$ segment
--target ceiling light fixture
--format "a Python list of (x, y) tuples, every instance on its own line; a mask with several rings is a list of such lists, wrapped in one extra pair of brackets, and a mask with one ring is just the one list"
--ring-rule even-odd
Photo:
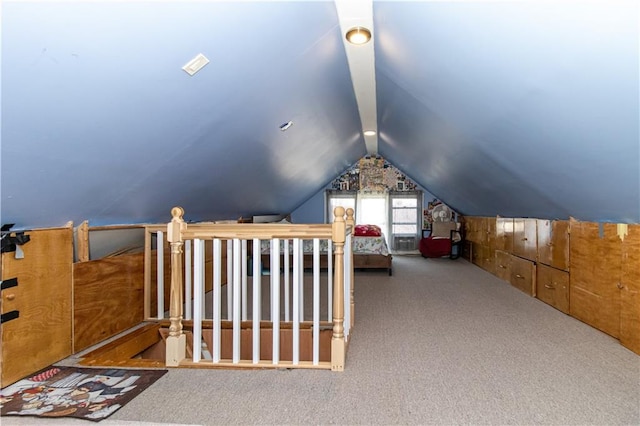
[(366, 130), (365, 132), (364, 130), (364, 135), (367, 136), (374, 136), (376, 135), (376, 131), (372, 130)]
[(371, 32), (367, 28), (361, 27), (355, 27), (351, 29), (346, 33), (346, 39), (351, 43), (357, 45), (361, 45), (367, 43), (371, 38)]

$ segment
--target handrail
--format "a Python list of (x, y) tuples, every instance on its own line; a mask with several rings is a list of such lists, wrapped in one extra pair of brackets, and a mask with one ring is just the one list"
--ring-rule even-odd
[[(172, 220), (167, 226), (147, 225), (146, 249), (150, 252), (151, 244), (151, 233), (157, 233), (161, 237), (165, 229), (167, 240), (170, 244), (171, 274), (169, 313), (169, 335), (166, 340), (166, 366), (175, 366), (191, 363), (186, 359), (186, 337), (183, 331), (184, 281), (184, 260), (190, 266), (191, 252), (186, 259), (182, 250), (188, 242), (187, 250), (194, 244), (194, 298), (202, 288), (204, 266), (196, 267), (196, 258), (200, 256), (204, 259), (204, 240), (214, 240), (214, 273), (220, 284), (221, 259), (215, 257), (221, 253), (220, 241), (227, 241), (227, 260), (234, 259), (233, 269), (227, 266), (227, 276), (228, 314), (233, 311), (233, 360), (222, 360), (218, 352), (214, 357), (221, 364), (239, 366), (250, 366), (246, 359), (239, 359), (241, 328), (246, 322), (245, 301), (240, 309), (239, 294), (246, 292), (246, 282), (247, 242), (271, 240), (272, 267), (280, 271), (278, 240), (293, 241), (299, 252), (299, 258), (293, 257), (294, 279), (297, 272), (302, 280), (302, 240), (314, 240), (314, 274), (319, 273), (318, 250), (318, 239), (329, 240), (329, 247), (333, 247), (333, 281), (329, 280), (330, 289), (328, 296), (333, 297), (329, 314), (332, 319), (331, 360), (325, 367), (335, 371), (343, 371), (350, 328), (354, 322), (353, 279), (352, 255), (349, 243), (354, 226), (353, 209), (336, 208), (334, 212), (335, 218), (333, 224), (283, 224), (187, 223), (183, 220), (184, 210), (178, 206), (171, 210)], [(313, 277), (314, 323), (307, 323), (302, 316), (302, 304), (296, 319), (296, 297), (303, 298), (300, 280), (294, 287), (294, 318), (292, 327), (283, 327), (297, 334), (304, 323), (304, 329), (313, 331), (314, 353), (313, 362), (298, 361), (295, 348), (293, 361), (279, 361), (280, 327), (279, 322), (272, 318), (273, 340), (273, 366), (322, 368), (317, 353), (319, 330), (327, 326), (314, 327), (318, 320), (316, 299), (319, 298), (318, 277)], [(273, 308), (279, 313), (279, 277), (275, 277), (276, 287), (272, 284)], [(196, 326), (195, 318), (203, 318), (197, 301), (194, 305), (194, 336), (202, 331), (202, 322)], [(264, 359), (257, 359), (254, 351), (253, 365), (265, 365)], [(254, 286), (256, 271), (256, 246), (254, 246)], [(146, 254), (146, 265), (150, 264), (151, 254)], [(145, 276), (145, 288), (149, 285), (151, 278)], [(253, 324), (261, 324), (259, 315)], [(190, 303), (191, 294), (187, 292), (187, 303)], [(194, 362), (200, 361), (199, 355), (194, 357)], [(286, 255), (285, 267), (290, 264)], [(242, 322), (238, 310), (243, 312)], [(146, 266), (145, 271), (150, 273), (150, 267)], [(192, 288), (188, 281), (188, 292)], [(164, 244), (159, 240), (158, 245)]]

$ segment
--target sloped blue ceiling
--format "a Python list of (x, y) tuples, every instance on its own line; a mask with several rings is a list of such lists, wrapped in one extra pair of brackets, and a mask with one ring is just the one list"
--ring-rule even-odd
[(639, 63), (639, 13), (637, 1), (477, 2), (374, 2), (374, 7), (376, 65), (380, 154), (402, 169), (443, 201), (464, 214), (515, 217), (565, 218), (572, 216), (582, 220), (640, 222)]
[[(206, 220), (291, 211), (366, 152), (357, 108), (333, 2), (3, 2), (2, 13), (2, 223), (15, 222), (18, 227), (60, 226), (70, 220), (77, 222), (87, 219), (94, 225), (106, 224), (168, 221), (171, 206), (183, 205), (190, 220)], [(192, 78), (181, 67), (201, 52), (212, 61)], [(287, 132), (281, 132), (278, 125), (290, 120), (295, 123)]]
[[(1, 146), (1, 220), (24, 228), (51, 226), (88, 219), (92, 225), (167, 221), (171, 206), (182, 205), (194, 221), (293, 211), (366, 152), (334, 1), (168, 2), (4, 1), (2, 5)], [(547, 2), (373, 1), (380, 155), (462, 214), (567, 218), (599, 221), (640, 222), (639, 71), (638, 1), (551, 1)], [(197, 75), (190, 77), (180, 67), (201, 52), (212, 61)], [(290, 120), (295, 124), (284, 133), (277, 126)]]

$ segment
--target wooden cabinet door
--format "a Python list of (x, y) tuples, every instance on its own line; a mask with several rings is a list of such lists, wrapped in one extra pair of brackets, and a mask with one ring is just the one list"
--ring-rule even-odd
[(485, 220), (485, 245), (490, 249), (492, 258), (496, 247), (496, 234), (497, 218), (493, 217), (487, 217)]
[(567, 271), (569, 268), (569, 221), (562, 221), (537, 220), (537, 234), (538, 262), (559, 269)]
[(508, 282), (510, 281), (511, 271), (510, 264), (511, 266), (511, 255), (504, 251), (496, 250), (495, 255), (495, 275), (501, 279)]
[(513, 218), (496, 218), (496, 242), (495, 244), (496, 250), (500, 250), (509, 253), (513, 252)]
[(482, 247), (482, 254), (483, 258), (482, 263), (482, 268), (491, 273), (495, 275), (496, 271), (495, 266), (495, 250), (491, 247), (486, 245)]
[(513, 249), (513, 254), (532, 261), (536, 261), (537, 251), (537, 219), (530, 219), (516, 218), (514, 222)]
[(621, 302), (620, 306), (621, 310), (620, 315), (620, 340), (621, 344), (640, 355), (640, 225), (628, 225), (628, 234), (622, 243), (622, 279), (620, 292)]
[(17, 285), (2, 290), (2, 314), (17, 311), (19, 316), (15, 319), (2, 323), (2, 374), (1, 381), (3, 387), (66, 357), (72, 354), (72, 263), (73, 259), (72, 244), (73, 232), (72, 228), (30, 231), (26, 233), (32, 239), (22, 247), (24, 254), (24, 259), (15, 259), (15, 253), (2, 253), (2, 280), (17, 278)]
[(569, 313), (569, 276), (568, 272), (557, 269), (538, 263), (536, 274), (537, 276), (536, 297), (542, 301), (565, 313)]
[(617, 233), (617, 225), (608, 223), (602, 224), (587, 222), (570, 221), (571, 238), (570, 251), (570, 314), (576, 318), (600, 330), (617, 338), (620, 333), (620, 300), (621, 270), (622, 242)]
[(517, 288), (529, 295), (535, 296), (536, 290), (536, 271), (535, 264), (528, 260), (515, 256), (511, 256), (510, 271), (510, 283)]

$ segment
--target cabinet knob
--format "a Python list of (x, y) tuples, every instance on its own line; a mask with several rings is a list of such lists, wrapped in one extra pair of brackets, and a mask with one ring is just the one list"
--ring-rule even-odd
[(522, 238), (522, 241), (527, 241), (527, 240), (526, 236), (525, 238)]
[(617, 284), (617, 288), (619, 289), (623, 289), (624, 287), (619, 281)]
[(15, 294), (11, 293), (13, 294), (9, 294), (5, 296), (6, 300), (11, 301), (15, 300)]
[(499, 265), (500, 268), (506, 269), (506, 266), (502, 265)]
[(522, 279), (525, 277), (521, 275), (519, 275), (521, 274), (516, 274), (516, 278)]
[(545, 284), (544, 287), (548, 289), (555, 289), (555, 286), (554, 286), (550, 284)]

